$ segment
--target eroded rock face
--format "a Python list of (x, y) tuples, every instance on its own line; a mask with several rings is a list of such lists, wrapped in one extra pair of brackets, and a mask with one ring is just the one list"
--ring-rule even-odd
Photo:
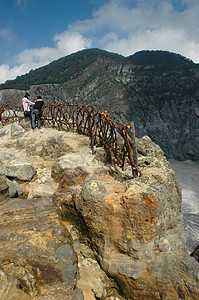
[[(73, 299), (83, 299), (80, 292), (75, 288), (78, 274), (77, 257), (73, 249), (70, 235), (60, 222), (58, 214), (51, 198), (35, 199), (28, 200), (26, 199), (9, 200), (1, 205), (0, 214), (0, 251), (1, 273), (7, 283), (7, 289), (0, 290), (1, 295), (3, 300), (7, 292), (11, 294), (12, 288), (9, 292), (8, 285), (9, 281), (15, 288), (15, 293), (22, 293), (21, 299), (26, 299), (44, 296), (49, 299)], [(75, 297), (79, 294), (79, 298)]]
[[(42, 147), (41, 156), (43, 157), (47, 156), (51, 158), (56, 159), (62, 156), (67, 153), (73, 153), (78, 152), (81, 147), (89, 146), (88, 143), (88, 139), (87, 139), (83, 136), (79, 136), (75, 134), (72, 134), (74, 138), (68, 139), (67, 135), (62, 132), (63, 133), (58, 133), (51, 136), (45, 141), (43, 142)], [(71, 136), (70, 132), (68, 135)]]
[[(77, 236), (75, 243), (75, 250), (80, 258), (79, 262), (81, 274), (81, 279), (77, 271), (72, 283), (72, 277), (75, 271), (70, 269), (77, 266), (77, 255), (71, 252), (73, 247), (72, 243), (68, 243), (68, 233), (67, 228), (69, 223), (64, 224), (66, 231), (66, 238), (59, 238), (60, 231), (58, 222), (55, 224), (51, 214), (55, 208), (49, 209), (44, 205), (42, 213), (38, 207), (35, 211), (35, 201), (40, 204), (42, 208), (44, 199), (52, 199), (51, 197), (56, 191), (59, 185), (59, 179), (56, 183), (51, 176), (51, 170), (54, 159), (60, 156), (60, 151), (53, 157), (47, 154), (43, 156), (41, 154), (49, 137), (53, 138), (61, 133), (54, 129), (44, 129), (25, 132), (14, 139), (10, 135), (11, 125), (5, 126), (5, 133), (0, 140), (1, 148), (0, 146), (1, 167), (9, 165), (15, 161), (28, 160), (34, 167), (36, 173), (31, 180), (27, 181), (20, 180), (17, 178), (6, 177), (5, 175), (0, 176), (1, 202), (10, 206), (3, 207), (6, 209), (5, 218), (7, 220), (6, 213), (17, 222), (17, 225), (13, 222), (14, 229), (13, 238), (8, 238), (7, 232), (9, 225), (4, 226), (0, 223), (1, 237), (5, 236), (4, 245), (2, 242), (2, 261), (6, 260), (6, 269), (0, 269), (0, 298), (8, 300), (35, 299), (74, 299), (81, 300), (83, 296), (81, 290), (82, 287), (85, 297), (89, 296), (91, 299), (95, 299), (95, 294), (98, 298), (102, 298), (110, 299), (107, 295), (105, 287), (110, 285), (109, 292), (111, 296), (117, 296), (116, 286), (110, 282), (103, 270), (101, 270), (92, 254), (87, 261), (88, 253), (92, 253), (91, 249), (88, 251), (79, 244), (79, 237)], [(99, 165), (96, 161), (94, 165), (90, 162), (94, 157), (90, 154), (89, 141), (88, 137), (80, 136), (68, 132), (63, 134), (63, 140), (67, 142), (70, 148), (63, 148), (62, 154), (68, 153), (68, 160), (63, 160), (64, 162), (59, 170), (57, 175), (62, 179), (63, 172), (70, 169), (68, 176), (69, 179), (72, 171), (71, 159), (74, 153), (73, 163), (77, 156), (78, 151), (83, 158), (87, 157), (86, 161), (82, 160), (82, 164), (85, 169), (85, 175), (81, 180), (87, 176), (89, 170), (94, 168), (100, 170)], [(42, 277), (53, 275), (53, 268), (58, 268), (56, 274), (59, 275), (59, 271), (63, 269), (65, 281), (71, 279), (69, 287), (65, 282), (61, 283), (55, 278), (53, 285), (44, 283), (47, 278), (43, 281), (38, 278), (36, 287), (30, 286), (35, 282), (34, 271), (36, 269)], [(49, 222), (52, 222), (52, 236), (48, 231), (48, 226), (44, 225), (49, 211)], [(31, 212), (32, 208), (35, 213), (30, 225), (26, 214), (27, 211)], [(44, 237), (49, 236), (49, 241), (45, 254), (42, 254), (42, 248), (45, 244)], [(31, 248), (29, 244), (29, 239), (34, 238), (35, 234), (35, 245), (32, 246), (32, 250), (27, 253), (27, 249)], [(18, 235), (20, 242), (24, 246), (16, 245), (13, 241), (18, 241)], [(7, 253), (11, 253), (13, 260), (7, 260)], [(56, 210), (55, 212), (63, 230), (61, 221)], [(42, 265), (50, 265), (46, 272)], [(6, 241), (8, 244), (8, 252), (4, 251), (6, 248)], [(25, 230), (18, 230), (20, 224)], [(25, 207), (30, 203), (30, 208), (26, 210)], [(54, 250), (48, 246), (52, 243)], [(59, 269), (59, 261), (63, 262)], [(67, 273), (71, 274), (67, 280)], [(101, 168), (106, 168), (101, 163)], [(25, 213), (24, 214), (21, 208), (25, 209)], [(38, 264), (40, 264), (41, 272), (39, 269)], [(77, 283), (77, 276), (80, 280)], [(58, 146), (54, 148), (55, 152)], [(22, 240), (22, 231), (24, 236)], [(53, 259), (53, 250), (55, 259)], [(70, 166), (66, 164), (70, 162)], [(29, 224), (31, 227), (29, 231)], [(40, 252), (42, 256), (38, 255)]]
[[(121, 170), (115, 166), (104, 165), (104, 150), (97, 147), (95, 155), (90, 154), (89, 138), (64, 132), (60, 133), (52, 129), (24, 132), (22, 136), (13, 139), (10, 135), (2, 135), (0, 153), (4, 167), (23, 157), (24, 161), (29, 161), (37, 172), (28, 182), (15, 178), (6, 178), (5, 174), (0, 177), (1, 200), (0, 205), (0, 257), (1, 261), (0, 274), (0, 297), (7, 300), (16, 295), (16, 299), (82, 299), (82, 294), (77, 288), (78, 267), (71, 237), (66, 228), (72, 228), (80, 232), (78, 234), (86, 239), (91, 248), (89, 251), (80, 245), (78, 237), (75, 238), (74, 247), (79, 256), (80, 274), (79, 287), (83, 290), (85, 298), (106, 300), (113, 299), (111, 292), (112, 286), (108, 278), (112, 278), (115, 299), (172, 299), (197, 299), (199, 295), (198, 286), (198, 264), (187, 252), (185, 231), (182, 223), (181, 206), (181, 191), (173, 171), (165, 158), (162, 150), (147, 137), (137, 140), (138, 145), (147, 155), (139, 155), (138, 162), (143, 175), (133, 180), (131, 174), (131, 169)], [(95, 257), (101, 266), (100, 272), (97, 271)], [(57, 209), (66, 222), (62, 222), (58, 214)], [(6, 198), (9, 192), (10, 197), (21, 197), (10, 199)], [(53, 204), (52, 195), (56, 204), (57, 210)], [(118, 294), (118, 290), (122, 291), (122, 296)], [(55, 138), (55, 148), (52, 142)]]
[[(199, 296), (198, 281), (198, 266), (194, 260), (188, 256), (186, 245), (186, 236), (182, 222), (181, 207), (181, 191), (173, 171), (165, 158), (161, 149), (148, 138), (138, 140), (139, 145), (148, 155), (139, 157), (139, 164), (143, 171), (143, 176), (130, 180), (123, 181), (114, 179), (114, 174), (88, 174), (80, 185), (78, 179), (82, 176), (77, 174), (76, 185), (68, 185), (68, 180), (62, 180), (57, 199), (62, 214), (68, 215), (68, 211), (76, 217), (82, 218), (82, 230), (85, 234), (101, 266), (117, 283), (122, 290), (127, 299), (195, 299)], [(63, 189), (66, 191), (62, 197)]]
[(25, 131), (23, 127), (18, 124), (14, 123), (13, 125), (12, 123), (11, 130), (11, 135), (12, 137), (16, 137), (16, 136), (18, 137), (22, 135), (23, 135), (24, 131)]
[(32, 179), (36, 172), (31, 162), (24, 159), (20, 159), (14, 156), (10, 158), (9, 154), (8, 156), (2, 156), (0, 159), (1, 166), (0, 167), (0, 171), (8, 177), (15, 178), (21, 180), (28, 181)]

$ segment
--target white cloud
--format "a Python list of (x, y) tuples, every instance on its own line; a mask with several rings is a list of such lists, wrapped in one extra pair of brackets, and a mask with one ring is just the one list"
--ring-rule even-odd
[(93, 18), (86, 20), (70, 24), (70, 29), (79, 32), (83, 35), (89, 35), (96, 47), (121, 54), (125, 56), (133, 54), (137, 51), (143, 50), (166, 50), (178, 53), (191, 59), (195, 62), (199, 62), (198, 50), (199, 48), (199, 28), (198, 24), (199, 4), (199, 0), (181, 0), (181, 7), (177, 10), (173, 4), (176, 6), (176, 1), (168, 0), (158, 1), (160, 0), (141, 0), (137, 1), (121, 0), (110, 1), (93, 13)]
[(66, 31), (62, 33), (54, 36), (55, 48), (45, 47), (33, 49), (27, 49), (25, 50), (15, 57), (15, 61), (20, 64), (23, 63), (34, 63), (38, 64), (39, 62), (42, 63), (47, 61), (49, 62), (51, 61), (83, 49), (90, 47), (91, 43), (88, 39), (84, 38), (80, 33), (76, 32), (70, 32)]
[(192, 1), (184, 1), (185, 7), (186, 9), (179, 11), (175, 10), (170, 1), (139, 1), (136, 7), (129, 9), (129, 7), (124, 5), (125, 1), (112, 1), (103, 7), (102, 7), (95, 13), (94, 18), (91, 22), (110, 29), (104, 37), (103, 37), (101, 45), (104, 49), (126, 55), (130, 55), (137, 51), (145, 49), (159, 49), (171, 51), (181, 54), (199, 63), (198, 51), (199, 47), (199, 29), (198, 24), (199, 2), (194, 0)]
[(4, 82), (9, 79), (14, 79), (19, 75), (27, 73), (30, 69), (31, 69), (29, 65), (25, 65), (23, 64), (19, 66), (16, 66), (12, 68), (9, 67), (9, 65), (5, 64), (1, 65), (0, 66), (0, 81), (1, 83)]
[[(10, 68), (6, 65), (0, 66), (1, 75), (0, 80), (2, 82), (6, 79), (12, 79), (29, 71), (59, 58), (83, 49), (92, 47), (96, 47), (121, 54), (125, 56), (131, 55), (140, 50), (166, 50), (178, 53), (193, 60), (195, 62), (199, 62), (199, 28), (198, 24), (199, 4), (199, 0), (182, 0), (180, 9), (176, 9), (176, 3), (180, 4), (180, 1), (168, 0), (159, 1), (159, 0), (110, 0), (96, 11), (94, 11), (91, 19), (76, 22), (68, 25), (68, 29), (62, 33), (58, 34), (53, 37), (55, 47), (45, 47), (33, 49), (26, 49), (15, 57), (15, 63), (19, 67)], [(18, 0), (18, 4), (24, 2), (24, 0)]]
[(83, 37), (80, 33), (76, 32), (70, 32), (66, 31), (61, 34), (55, 35), (54, 39), (55, 43), (55, 48), (46, 47), (31, 49), (26, 49), (17, 55), (16, 55), (14, 59), (16, 66), (10, 69), (9, 65), (0, 65), (0, 83), (4, 82), (7, 80), (15, 79), (17, 75), (18, 76), (26, 73), (33, 69), (46, 65), (52, 61), (80, 50), (91, 47), (91, 41)]
[(54, 37), (54, 39), (57, 44), (57, 51), (59, 54), (59, 56), (67, 55), (71, 53), (73, 53), (79, 50), (81, 50), (87, 48), (91, 46), (91, 41), (88, 39), (83, 37), (79, 32), (74, 32), (66, 31)]
[(120, 38), (115, 34), (112, 35), (112, 39), (109, 40), (106, 45), (106, 50), (113, 52), (121, 53), (125, 56), (129, 56), (138, 51), (147, 49), (148, 50), (165, 50), (177, 53), (179, 53), (184, 56), (190, 58), (196, 62), (199, 61), (198, 52), (199, 54), (199, 43), (195, 42), (194, 40), (190, 39), (184, 34), (184, 30), (160, 29), (155, 29), (153, 30), (147, 29), (137, 33), (129, 34), (128, 38), (124, 39), (125, 38)]

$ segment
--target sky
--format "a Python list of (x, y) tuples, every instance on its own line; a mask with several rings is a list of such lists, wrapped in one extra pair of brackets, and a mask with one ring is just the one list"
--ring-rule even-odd
[(40, 67), (60, 58), (84, 49), (97, 48), (127, 56), (131, 55), (138, 51), (145, 50), (164, 50), (180, 54), (192, 60), (196, 63), (199, 63), (199, 0), (86, 0), (0, 0), (0, 83), (2, 83)]

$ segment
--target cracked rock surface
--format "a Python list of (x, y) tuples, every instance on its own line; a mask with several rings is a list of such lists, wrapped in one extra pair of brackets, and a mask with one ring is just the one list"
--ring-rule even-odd
[[(194, 258), (189, 256), (187, 248), (187, 236), (184, 228), (181, 209), (181, 189), (170, 164), (166, 159), (162, 150), (147, 137), (137, 139), (138, 146), (148, 155), (138, 157), (139, 167), (144, 175), (133, 180), (127, 166), (123, 172), (115, 166), (105, 165), (104, 161), (103, 148), (96, 149), (95, 155), (91, 154), (88, 137), (69, 132), (60, 132), (54, 129), (20, 130), (19, 123), (16, 130), (19, 134), (13, 133), (15, 127), (8, 125), (3, 128), (0, 143), (0, 159), (1, 163), (0, 188), (0, 298), (5, 300), (30, 299), (92, 299), (120, 299), (155, 299), (199, 299), (198, 265)], [(28, 165), (35, 171), (32, 176), (28, 170), (26, 177), (19, 177), (21, 168)], [(20, 162), (20, 168), (9, 174), (5, 170), (15, 162)]]

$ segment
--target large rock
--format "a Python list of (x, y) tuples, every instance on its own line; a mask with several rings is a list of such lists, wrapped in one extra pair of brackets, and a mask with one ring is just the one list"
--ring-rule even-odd
[(89, 174), (93, 173), (97, 174), (101, 173), (102, 174), (107, 173), (111, 170), (102, 164), (96, 163), (92, 154), (90, 154), (87, 148), (87, 153), (81, 153), (81, 151), (78, 153), (69, 153), (59, 158), (53, 163), (52, 168), (52, 176), (58, 183), (61, 180), (65, 181), (65, 184), (69, 186), (74, 185), (81, 183), (84, 178)]
[(36, 172), (32, 164), (33, 163), (31, 163), (27, 161), (21, 162), (13, 161), (8, 165), (4, 166), (1, 171), (8, 177), (15, 178), (21, 180), (28, 181), (32, 179)]
[(11, 198), (15, 198), (19, 196), (17, 195), (22, 195), (22, 191), (20, 186), (19, 185), (16, 181), (8, 180), (10, 179), (6, 178), (6, 183), (8, 184), (9, 188), (9, 197)]
[(36, 299), (83, 299), (81, 292), (76, 289), (78, 273), (77, 257), (73, 249), (71, 237), (67, 230), (63, 226), (56, 210), (54, 207), (52, 199), (48, 198), (36, 199), (24, 200), (20, 199), (10, 200), (0, 206), (0, 262), (1, 266), (0, 273), (0, 291), (1, 299), (32, 299), (36, 297)]
[(21, 119), (20, 121), (19, 119), (19, 125), (26, 131), (30, 130), (31, 129), (31, 125), (30, 118), (28, 117), (24, 117), (24, 115)]
[(32, 198), (39, 197), (49, 196), (53, 196), (53, 195), (56, 191), (58, 187), (58, 183), (55, 183), (55, 182), (51, 180), (52, 181), (42, 183), (38, 186), (36, 188), (32, 189), (31, 193), (29, 193), (29, 198), (32, 197)]
[(107, 174), (91, 174), (87, 175), (80, 186), (74, 184), (72, 187), (66, 179), (64, 186), (64, 178), (60, 183), (60, 188), (57, 197), (57, 203), (63, 215), (70, 216), (74, 220), (78, 218), (82, 219), (80, 225), (100, 264), (110, 277), (114, 278), (127, 299), (149, 299), (153, 300), (166, 299), (197, 299), (199, 295), (198, 267), (196, 261), (188, 255), (187, 246), (187, 238), (182, 221), (181, 206), (181, 191), (174, 172), (164, 156), (160, 147), (151, 142), (148, 137), (138, 140), (138, 146), (147, 153), (147, 156), (139, 156), (139, 166), (142, 170), (143, 175), (137, 178), (124, 181), (122, 176), (111, 176)]
[(48, 156), (55, 159), (62, 156), (67, 153), (69, 153), (78, 152), (80, 148), (87, 148), (89, 144), (89, 140), (88, 137), (83, 136), (79, 136), (75, 134), (67, 133), (63, 132), (61, 133), (57, 133), (48, 137), (42, 144), (42, 147), (41, 156), (44, 157)]
[(20, 124), (15, 123), (11, 125), (11, 137), (17, 137), (23, 135), (24, 131), (25, 132), (24, 128), (19, 125)]
[(22, 157), (16, 156), (15, 154), (8, 152), (3, 152), (1, 153), (0, 154), (0, 172), (10, 178), (15, 178), (19, 180), (30, 181), (36, 173), (36, 171), (34, 167), (31, 162)]
[[(67, 154), (56, 160), (52, 167), (52, 176), (58, 183), (63, 176), (64, 175), (68, 178), (68, 182), (67, 185), (74, 185), (77, 180), (78, 176), (81, 180), (88, 174), (86, 171), (86, 165), (88, 161), (83, 156), (79, 154)], [(90, 160), (91, 161), (92, 157)]]

